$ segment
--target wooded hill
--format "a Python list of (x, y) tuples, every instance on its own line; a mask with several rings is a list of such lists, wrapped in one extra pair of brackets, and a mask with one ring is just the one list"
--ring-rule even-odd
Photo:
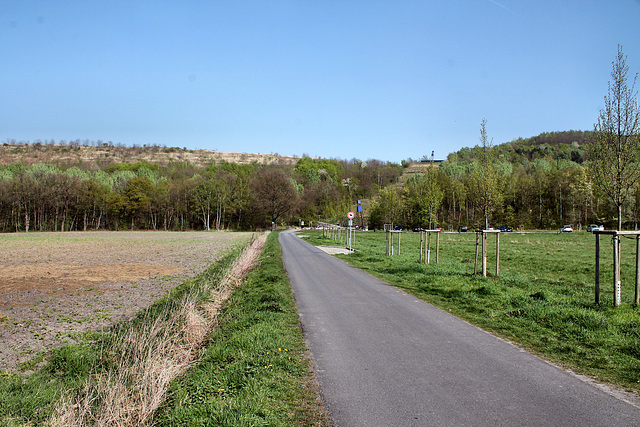
[[(274, 154), (242, 154), (180, 148), (125, 146), (92, 141), (17, 143), (9, 140), (0, 147), (0, 229), (5, 231), (111, 229), (248, 229), (266, 227), (276, 224), (296, 224), (322, 221), (335, 222), (343, 220), (347, 211), (356, 209), (356, 201), (365, 199), (366, 210), (356, 223), (378, 228), (386, 223), (425, 227), (437, 225), (456, 230), (460, 225), (479, 228), (484, 222), (484, 203), (489, 202), (489, 224), (527, 228), (558, 229), (565, 224), (613, 224), (614, 213), (607, 199), (594, 188), (588, 177), (585, 150), (591, 132), (569, 131), (546, 133), (493, 146), (489, 152), (491, 175), (482, 170), (482, 146), (467, 147), (449, 155), (437, 168), (423, 167), (424, 173), (416, 172), (410, 159), (399, 164), (377, 160), (353, 160), (299, 158)], [(626, 224), (633, 227), (640, 213), (640, 190), (624, 207)], [(485, 195), (481, 190), (488, 181), (491, 192)]]
[[(471, 228), (484, 227), (484, 204), (488, 207), (489, 226), (505, 225), (514, 228), (522, 226), (526, 229), (559, 229), (566, 223), (576, 227), (596, 223), (610, 227), (614, 226), (616, 213), (609, 200), (592, 184), (587, 173), (588, 162), (585, 157), (591, 132), (577, 131), (544, 133), (530, 138), (520, 139), (494, 146), (485, 152), (481, 146), (467, 147), (448, 155), (447, 160), (423, 175), (410, 177), (401, 190), (384, 189), (371, 209), (370, 226), (379, 227), (386, 223), (425, 227), (439, 225), (446, 229), (456, 229), (463, 224)], [(636, 188), (633, 195), (623, 208), (626, 228), (635, 228), (640, 216), (640, 188)]]
[(401, 165), (375, 160), (350, 160), (298, 158), (273, 154), (221, 153), (212, 151), (159, 147), (131, 147), (91, 141), (19, 143), (10, 140), (0, 147), (0, 231), (55, 231), (105, 229), (156, 229), (177, 230), (200, 229), (250, 229), (270, 227), (272, 223), (278, 225), (321, 220), (332, 221), (344, 216), (355, 199), (375, 196), (381, 188), (397, 180), (403, 171)]
[[(520, 138), (509, 142), (494, 146), (495, 154), (497, 158), (520, 164), (533, 161), (540, 158), (554, 161), (559, 159), (570, 160), (579, 164), (583, 163), (585, 159), (585, 149), (588, 143), (591, 132), (587, 131), (575, 131), (571, 130), (560, 132), (546, 132), (536, 136), (524, 139)], [(469, 160), (474, 159), (474, 153), (479, 147), (474, 148), (464, 148), (449, 155), (447, 159), (451, 162)]]

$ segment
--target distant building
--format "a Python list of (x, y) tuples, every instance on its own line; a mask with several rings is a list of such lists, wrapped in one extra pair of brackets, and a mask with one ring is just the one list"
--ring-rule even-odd
[(430, 162), (436, 163), (440, 163), (444, 160), (435, 160), (434, 155), (434, 151), (432, 151), (431, 155), (428, 159), (426, 155), (420, 160), (420, 163), (432, 163)]

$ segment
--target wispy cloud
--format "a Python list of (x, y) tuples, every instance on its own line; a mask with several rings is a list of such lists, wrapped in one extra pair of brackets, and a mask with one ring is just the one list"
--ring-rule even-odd
[[(509, 8), (498, 2), (494, 0), (487, 0), (495, 5), (502, 8), (510, 12), (515, 15), (520, 16), (519, 14)], [(638, 0), (636, 1), (640, 1), (640, 0)]]

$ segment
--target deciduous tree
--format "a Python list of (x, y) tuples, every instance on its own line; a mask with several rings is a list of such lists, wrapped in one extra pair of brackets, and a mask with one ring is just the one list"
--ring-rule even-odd
[(431, 168), (423, 175), (416, 176), (409, 180), (405, 186), (405, 196), (408, 210), (416, 215), (421, 226), (427, 226), (430, 230), (434, 225), (436, 220), (436, 216), (444, 197), (444, 193), (438, 184), (437, 179), (437, 173), (435, 169)]
[(402, 199), (397, 189), (392, 187), (385, 187), (380, 193), (380, 197), (374, 204), (371, 209), (370, 222), (375, 227), (379, 227), (385, 224), (397, 224), (402, 217), (403, 204)]
[(262, 214), (263, 218), (275, 224), (279, 220), (292, 212), (297, 203), (298, 195), (289, 177), (280, 169), (269, 167), (265, 167), (257, 172), (252, 179), (252, 184), (253, 194), (255, 198), (255, 209)]
[(480, 138), (481, 144), (478, 157), (478, 161), (474, 176), (477, 190), (477, 194), (484, 218), (485, 228), (489, 227), (489, 219), (493, 210), (498, 205), (501, 196), (498, 183), (498, 175), (493, 154), (492, 146), (492, 142), (488, 140), (486, 128), (486, 119), (483, 119), (481, 126), (481, 134)]
[(600, 112), (587, 153), (589, 161), (589, 171), (593, 181), (612, 201), (617, 210), (618, 224), (618, 230), (622, 229), (622, 207), (629, 196), (633, 187), (640, 180), (640, 115), (635, 88), (637, 73), (630, 88), (627, 83), (629, 70), (620, 44), (616, 58), (612, 64), (611, 80), (608, 85), (608, 92), (604, 99), (604, 107)]

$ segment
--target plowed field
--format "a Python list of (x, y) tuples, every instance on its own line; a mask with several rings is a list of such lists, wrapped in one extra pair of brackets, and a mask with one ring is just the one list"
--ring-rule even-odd
[(66, 342), (78, 341), (84, 332), (106, 328), (115, 322), (131, 318), (134, 314), (152, 303), (188, 278), (199, 273), (209, 266), (225, 251), (251, 237), (251, 233), (177, 232), (70, 232), (62, 233), (0, 234), (0, 370), (12, 369), (38, 352)]

